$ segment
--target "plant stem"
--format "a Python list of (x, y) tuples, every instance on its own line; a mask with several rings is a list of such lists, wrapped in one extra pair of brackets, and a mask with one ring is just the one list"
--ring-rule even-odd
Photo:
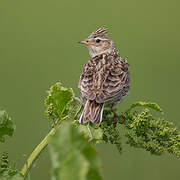
[(55, 128), (53, 128), (45, 137), (40, 143), (34, 150), (29, 157), (26, 162), (21, 171), (21, 173), (24, 177), (24, 179), (25, 179), (34, 162), (38, 157), (40, 154), (45, 148), (47, 146), (49, 137), (53, 135), (55, 132)]

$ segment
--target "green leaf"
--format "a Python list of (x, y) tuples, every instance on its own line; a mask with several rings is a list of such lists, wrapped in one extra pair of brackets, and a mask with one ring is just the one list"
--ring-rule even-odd
[(135, 103), (134, 103), (130, 106), (129, 111), (136, 107), (141, 106), (148, 107), (153, 109), (159, 112), (163, 112), (163, 111), (160, 107), (160, 106), (155, 103), (149, 102), (137, 102)]
[(55, 134), (51, 137), (50, 142), (50, 152), (52, 161), (53, 171), (53, 175), (52, 180), (72, 180), (76, 179), (81, 180), (91, 180), (93, 179), (98, 180), (102, 180), (99, 168), (100, 164), (97, 154), (97, 153), (94, 148), (83, 135), (79, 131), (76, 127), (68, 122), (62, 122), (62, 124), (57, 129)]
[(103, 139), (103, 130), (98, 126), (97, 126), (94, 124), (88, 125), (90, 124), (80, 124), (78, 123), (77, 127), (79, 130), (79, 131), (83, 133), (85, 137), (95, 144), (96, 144), (102, 141)]
[(5, 135), (12, 136), (14, 132), (15, 128), (15, 126), (11, 119), (7, 113), (4, 109), (0, 108), (0, 142), (5, 142), (5, 137), (4, 137)]
[(61, 85), (61, 83), (56, 83), (56, 84), (52, 86), (48, 92), (48, 96), (45, 101), (45, 105), (47, 106), (46, 114), (49, 116), (47, 117), (57, 123), (57, 121), (59, 121), (66, 117), (68, 114), (70, 109), (69, 108), (71, 104), (72, 102), (73, 104), (74, 95), (73, 90), (70, 88), (66, 88)]
[(76, 118), (76, 117), (82, 106), (82, 104), (79, 98), (75, 97), (74, 97), (72, 102), (69, 104), (69, 108), (68, 117), (73, 119)]

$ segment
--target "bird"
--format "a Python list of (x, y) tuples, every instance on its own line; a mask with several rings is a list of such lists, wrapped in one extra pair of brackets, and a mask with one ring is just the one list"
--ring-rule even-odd
[(118, 104), (128, 95), (130, 87), (130, 80), (129, 65), (126, 58), (121, 58), (119, 53), (113, 41), (108, 37), (107, 33), (107, 29), (103, 27), (96, 30), (91, 33), (85, 40), (80, 41), (78, 42), (87, 46), (91, 58), (84, 66), (80, 77), (78, 86), (81, 92), (81, 97), (85, 105), (79, 120), (79, 123), (83, 124), (88, 122), (97, 123), (101, 124), (103, 115), (104, 105), (110, 105), (113, 107)]

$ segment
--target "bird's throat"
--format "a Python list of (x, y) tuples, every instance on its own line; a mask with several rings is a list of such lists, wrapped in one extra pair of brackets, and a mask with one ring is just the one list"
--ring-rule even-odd
[(96, 48), (88, 47), (89, 53), (91, 57), (92, 58), (98, 55), (105, 53), (106, 55), (106, 53), (110, 53), (114, 50), (110, 48), (104, 50)]

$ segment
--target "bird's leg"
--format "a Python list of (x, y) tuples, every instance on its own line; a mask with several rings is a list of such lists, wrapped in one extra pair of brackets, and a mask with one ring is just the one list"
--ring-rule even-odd
[(113, 123), (114, 127), (116, 127), (117, 121), (117, 116), (118, 118), (117, 112), (116, 114), (114, 107), (113, 109), (113, 104), (110, 105), (111, 110), (113, 113)]

